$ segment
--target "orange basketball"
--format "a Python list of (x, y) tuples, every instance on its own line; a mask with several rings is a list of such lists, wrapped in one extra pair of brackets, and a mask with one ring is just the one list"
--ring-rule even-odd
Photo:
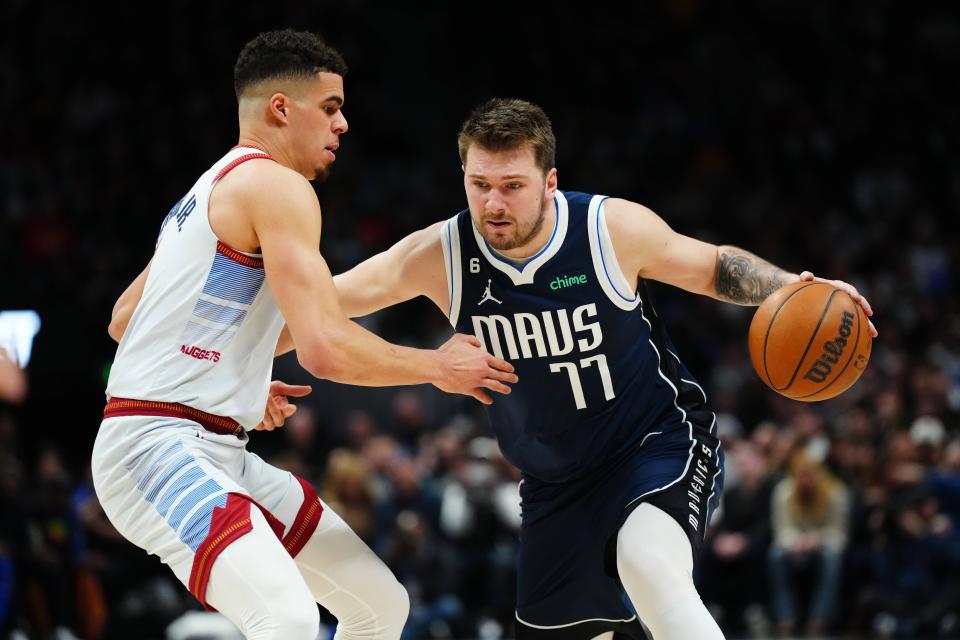
[(798, 282), (783, 287), (769, 296), (756, 311), (749, 330), (749, 350), (754, 368), (768, 386), (784, 396), (801, 401), (820, 401), (837, 396), (854, 384), (864, 371), (870, 356), (872, 343), (866, 315), (849, 294), (829, 284), (818, 282)]

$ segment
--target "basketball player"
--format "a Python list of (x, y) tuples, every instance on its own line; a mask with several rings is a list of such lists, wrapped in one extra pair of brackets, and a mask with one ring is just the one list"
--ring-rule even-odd
[(340, 55), (313, 34), (282, 31), (262, 34), (243, 47), (235, 66), (235, 86), (239, 104), (240, 142), (204, 174), (166, 216), (151, 263), (118, 301), (110, 332), (121, 341), (107, 387), (108, 401), (91, 462), (96, 491), (110, 520), (126, 538), (161, 559), (205, 606), (221, 611), (250, 639), (315, 640), (319, 632), (318, 601), (338, 618), (337, 639), (399, 638), (408, 610), (407, 593), (386, 567), (318, 497), (309, 483), (271, 466), (246, 450), (247, 429), (274, 424), (290, 413), (286, 395), (301, 395), (309, 389), (269, 384), (272, 362), (282, 329), (296, 347), (299, 362), (316, 377), (360, 385), (431, 384), (490, 403), (487, 391), (509, 392), (505, 382), (517, 381), (510, 365), (481, 351), (475, 338), (457, 335), (436, 352), (405, 348), (386, 343), (345, 318), (339, 306), (331, 275), (318, 249), (321, 229), (320, 207), (309, 181), (325, 176), (348, 124), (342, 112), (344, 63)]
[[(474, 110), (459, 132), (459, 148), (469, 209), (407, 237), (395, 246), (335, 278), (342, 308), (353, 318), (422, 294), (434, 301), (457, 331), (472, 332), (492, 354), (512, 360), (520, 379), (509, 396), (499, 397), (487, 408), (503, 452), (523, 473), (518, 567), (517, 638), (577, 640), (621, 634), (644, 638), (639, 621), (623, 598), (624, 592), (655, 640), (709, 639), (723, 636), (696, 593), (691, 574), (709, 518), (718, 502), (723, 482), (723, 458), (706, 394), (679, 358), (648, 296), (646, 280), (658, 280), (731, 303), (756, 305), (781, 286), (813, 274), (790, 274), (734, 246), (714, 246), (676, 233), (648, 208), (625, 200), (558, 190), (554, 137), (549, 120), (539, 107), (524, 101), (495, 99)], [(849, 292), (871, 314), (870, 306), (849, 284), (834, 282)]]

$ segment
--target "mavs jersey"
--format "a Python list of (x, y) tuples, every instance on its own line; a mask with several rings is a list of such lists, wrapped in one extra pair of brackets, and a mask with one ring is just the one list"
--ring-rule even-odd
[(260, 423), (268, 391), (275, 349), (284, 321), (266, 281), (262, 257), (239, 252), (217, 239), (208, 221), (208, 200), (217, 181), (238, 164), (251, 159), (270, 157), (258, 149), (239, 147), (232, 150), (208, 170), (168, 214), (162, 226), (143, 294), (120, 342), (106, 390), (111, 397), (184, 404), (192, 408), (233, 419), (247, 429)]
[(638, 292), (620, 270), (604, 218), (603, 196), (556, 191), (556, 225), (546, 246), (523, 266), (517, 267), (490, 248), (474, 226), (468, 209), (440, 227), (450, 294), (449, 320), (458, 332), (475, 335), (488, 351), (514, 364), (519, 380), (509, 395), (496, 395), (488, 413), (505, 457), (526, 474), (543, 481), (558, 482), (581, 477), (638, 449), (649, 436), (670, 437), (693, 443), (694, 431), (710, 430), (711, 424), (692, 420), (688, 414), (703, 414), (706, 396), (676, 355), (675, 350), (651, 305), (642, 280)]

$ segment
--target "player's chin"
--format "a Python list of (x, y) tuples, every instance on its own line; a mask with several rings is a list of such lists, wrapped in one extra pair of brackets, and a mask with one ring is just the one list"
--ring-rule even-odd
[(329, 177), (331, 170), (330, 166), (315, 167), (313, 181), (321, 183), (325, 182)]
[(490, 247), (498, 251), (506, 251), (516, 248), (516, 238), (512, 235), (487, 234), (489, 235), (485, 235), (485, 240)]

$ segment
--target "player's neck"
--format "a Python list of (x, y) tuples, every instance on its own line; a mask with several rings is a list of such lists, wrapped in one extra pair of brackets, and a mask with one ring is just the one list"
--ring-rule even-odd
[(259, 149), (270, 155), (273, 160), (282, 165), (297, 172), (297, 167), (289, 153), (287, 153), (283, 145), (278, 141), (268, 136), (261, 135), (254, 130), (241, 130), (238, 141), (237, 146), (248, 147)]
[(500, 255), (515, 261), (523, 261), (534, 256), (545, 247), (553, 235), (557, 222), (557, 215), (556, 202), (555, 198), (550, 198), (549, 203), (545, 212), (543, 223), (535, 236), (523, 245), (509, 250), (496, 250)]

